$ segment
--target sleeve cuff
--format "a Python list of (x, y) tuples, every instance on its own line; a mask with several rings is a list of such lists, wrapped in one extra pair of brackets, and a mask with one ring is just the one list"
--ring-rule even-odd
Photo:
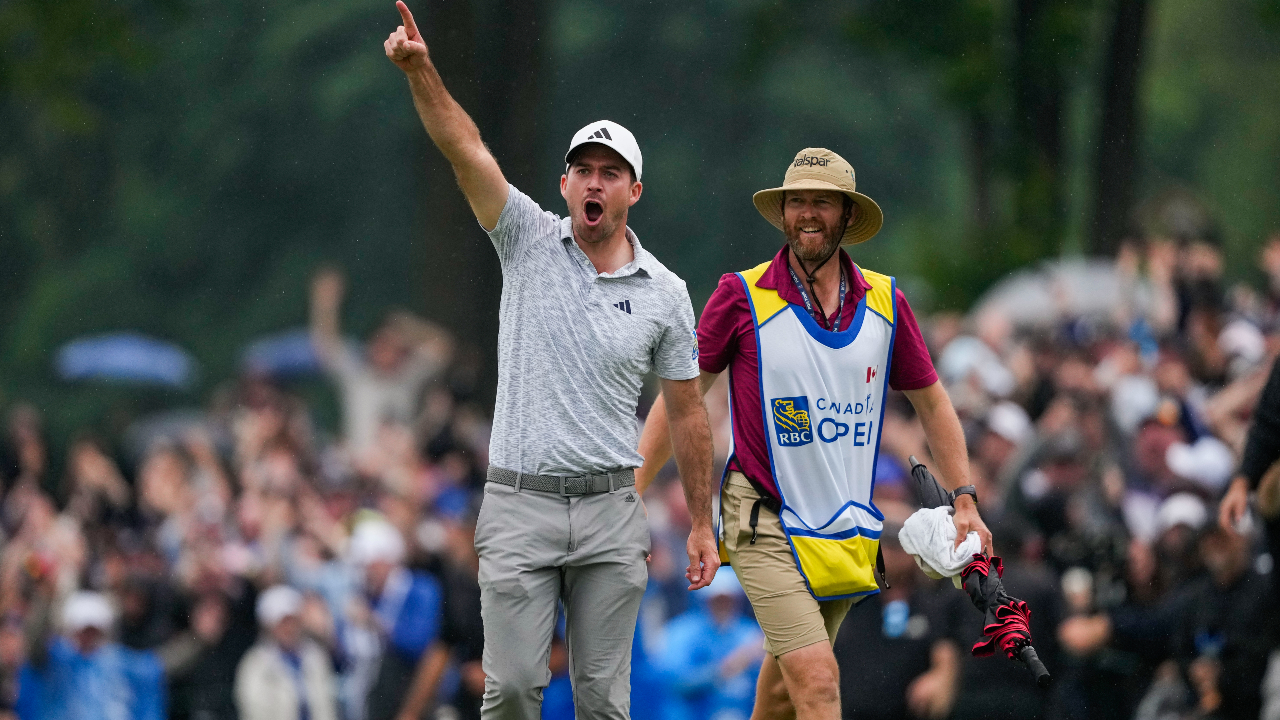
[(930, 386), (939, 381), (936, 371), (931, 370), (928, 375), (920, 378), (902, 382), (890, 382), (891, 388), (900, 392), (918, 390)]
[(477, 223), (490, 237), (502, 237), (509, 229), (510, 224), (513, 222), (510, 218), (513, 213), (512, 209), (518, 192), (517, 188), (512, 184), (508, 182), (508, 191), (507, 198), (501, 211), (497, 222), (492, 230), (486, 230), (477, 217)]

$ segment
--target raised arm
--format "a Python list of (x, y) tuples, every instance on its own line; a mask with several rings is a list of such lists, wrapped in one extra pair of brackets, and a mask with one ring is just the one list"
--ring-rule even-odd
[(386, 56), (403, 71), (408, 79), (416, 109), (426, 131), (452, 166), (459, 184), (479, 222), (488, 231), (496, 226), (508, 195), (508, 185), (497, 163), (482, 141), (478, 129), (472, 120), (447, 91), (429, 56), (427, 47), (406, 4), (400, 0), (396, 4), (404, 23), (383, 42)]
[(340, 332), (340, 308), (345, 290), (345, 283), (341, 273), (333, 269), (325, 269), (316, 273), (312, 280), (309, 315), (310, 332), (313, 346), (326, 368), (333, 365), (342, 349), (342, 342)]

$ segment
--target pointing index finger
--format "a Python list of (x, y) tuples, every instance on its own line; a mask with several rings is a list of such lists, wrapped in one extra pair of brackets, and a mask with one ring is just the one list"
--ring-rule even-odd
[(411, 12), (403, 0), (397, 0), (396, 4), (398, 10), (402, 17), (405, 29), (409, 39), (416, 39), (419, 35), (413, 16)]

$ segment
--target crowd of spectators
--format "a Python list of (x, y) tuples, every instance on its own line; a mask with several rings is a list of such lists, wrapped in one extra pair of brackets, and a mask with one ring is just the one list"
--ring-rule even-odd
[[(334, 384), (343, 412), (340, 432), (326, 433), (287, 383), (253, 372), (220, 386), (202, 410), (139, 419), (122, 437), (76, 436), (56, 477), (39, 411), (21, 402), (11, 405), (0, 451), (0, 713), (26, 718), (235, 718), (345, 720), (476, 718), (485, 685), (474, 530), (487, 464), (489, 424), (474, 383), (476, 362), (446, 330), (394, 312), (359, 350), (342, 339), (338, 317), (345, 287), (339, 274), (326, 270), (312, 284), (311, 333), (316, 356)], [(1221, 528), (1215, 507), (1238, 464), (1250, 418), (1280, 344), (1280, 239), (1263, 250), (1267, 288), (1224, 287), (1219, 248), (1195, 238), (1126, 243), (1111, 269), (1120, 290), (1107, 313), (1082, 313), (1064, 303), (1048, 322), (1017, 323), (995, 303), (967, 316), (924, 316), (925, 337), (966, 429), (981, 511), (993, 530), (1008, 592), (1029, 602), (1036, 646), (1058, 680), (1045, 692), (1013, 661), (970, 656), (982, 618), (950, 583), (927, 580), (896, 541), (896, 529), (914, 509), (906, 458), (930, 459), (923, 433), (902, 396), (888, 398), (874, 500), (887, 519), (882, 544), (889, 586), (852, 609), (836, 642), (845, 715), (852, 718), (1280, 718), (1280, 654), (1275, 659), (1273, 562), (1256, 519)], [(633, 654), (633, 717), (736, 719), (750, 715), (763, 639), (730, 569), (697, 594), (685, 591), (685, 543), (690, 521), (674, 466), (667, 467), (645, 497), (654, 545)], [(572, 718), (573, 704), (563, 640), (553, 641), (543, 717)], [(707, 397), (721, 465), (730, 435), (723, 381)]]

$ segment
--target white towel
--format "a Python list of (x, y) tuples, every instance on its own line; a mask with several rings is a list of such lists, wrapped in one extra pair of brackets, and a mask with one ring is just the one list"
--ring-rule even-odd
[(913, 556), (918, 566), (932, 579), (951, 578), (954, 585), (959, 589), (962, 584), (958, 574), (972, 561), (972, 556), (982, 552), (981, 540), (975, 531), (970, 531), (959, 547), (955, 547), (956, 530), (951, 514), (952, 508), (944, 506), (935, 508), (918, 510), (907, 519), (898, 535), (903, 550)]

